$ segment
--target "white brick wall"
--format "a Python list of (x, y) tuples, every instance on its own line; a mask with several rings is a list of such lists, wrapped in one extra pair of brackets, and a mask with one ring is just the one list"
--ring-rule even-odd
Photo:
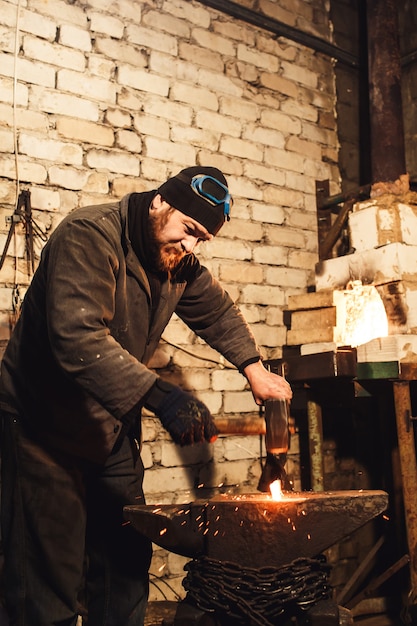
[[(184, 166), (212, 164), (224, 171), (235, 199), (231, 221), (214, 241), (201, 247), (200, 256), (241, 306), (266, 358), (279, 358), (286, 333), (281, 314), (288, 294), (304, 291), (312, 281), (317, 251), (315, 200), (315, 179), (329, 178), (335, 191), (340, 177), (335, 161), (338, 148), (334, 119), (333, 62), (284, 38), (272, 38), (268, 33), (210, 9), (195, 0), (117, 1), (95, 0), (83, 5), (65, 0), (27, 0), (20, 10), (16, 90), (14, 94), (14, 46), (17, 8), (14, 0), (0, 0), (0, 247), (8, 231), (4, 218), (12, 213), (16, 198), (14, 136), (16, 132), (21, 186), (30, 190), (37, 221), (49, 232), (74, 207), (153, 188)], [(259, 437), (222, 437), (213, 445), (181, 450), (175, 447), (156, 419), (145, 418), (143, 457), (147, 469), (145, 483), (148, 501), (188, 501), (198, 496), (197, 485), (255, 490), (260, 475)], [(248, 414), (258, 418), (258, 410), (242, 375), (215, 363), (221, 356), (200, 341), (177, 319), (172, 320), (163, 337), (191, 354), (163, 342), (153, 362), (166, 377), (194, 391), (218, 417)], [(331, 36), (325, 20), (315, 25), (313, 8), (326, 15), (326, 0), (301, 0), (289, 11), (280, 3), (264, 0), (257, 4), (266, 14), (324, 37)], [(0, 276), (0, 339), (8, 339), (13, 284), (17, 273), (22, 293), (30, 278), (23, 260), (24, 240), (20, 232), (17, 242), (18, 265), (16, 273), (12, 245)], [(181, 593), (182, 559), (157, 550), (152, 571), (163, 571)], [(297, 440), (294, 436), (289, 465), (297, 482)]]

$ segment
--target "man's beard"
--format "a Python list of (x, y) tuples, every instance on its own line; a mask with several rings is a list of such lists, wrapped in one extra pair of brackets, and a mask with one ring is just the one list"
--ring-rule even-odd
[(187, 253), (182, 248), (172, 244), (162, 244), (160, 241), (160, 233), (166, 224), (173, 209), (170, 208), (163, 212), (155, 214), (150, 213), (149, 220), (150, 248), (151, 257), (150, 261), (154, 269), (159, 272), (172, 272)]

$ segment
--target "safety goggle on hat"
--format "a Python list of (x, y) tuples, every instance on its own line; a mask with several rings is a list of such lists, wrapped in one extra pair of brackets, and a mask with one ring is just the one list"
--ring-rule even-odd
[(223, 204), (224, 219), (228, 221), (230, 220), (230, 210), (233, 204), (233, 199), (227, 187), (215, 178), (209, 175), (196, 175), (191, 180), (191, 187), (195, 193), (215, 206)]
[(210, 234), (216, 235), (226, 221), (230, 221), (230, 212), (232, 204), (232, 199), (227, 186), (227, 182), (222, 172), (215, 167), (203, 166), (193, 166), (184, 169), (161, 185), (158, 191), (163, 199), (173, 207), (194, 219), (206, 228)]

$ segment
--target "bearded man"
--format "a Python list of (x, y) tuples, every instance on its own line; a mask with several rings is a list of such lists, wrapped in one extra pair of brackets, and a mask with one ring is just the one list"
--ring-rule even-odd
[(253, 335), (231, 298), (193, 253), (199, 242), (211, 240), (230, 216), (231, 198), (225, 177), (216, 167), (188, 167), (153, 191), (130, 194), (118, 202), (74, 210), (59, 224), (43, 250), (40, 262), (24, 300), (21, 314), (3, 358), (1, 374), (2, 444), (2, 486), (1, 519), (5, 562), (4, 587), (11, 626), (74, 626), (77, 621), (79, 592), (85, 580), (88, 626), (143, 626), (148, 593), (148, 571), (151, 559), (151, 543), (123, 521), (123, 506), (144, 503), (142, 484), (144, 470), (140, 455), (142, 406), (153, 411), (178, 445), (215, 441), (218, 432), (208, 409), (199, 399), (162, 379), (147, 366), (174, 311), (197, 334), (245, 374), (258, 405), (268, 399), (292, 397), (288, 382), (264, 368)]

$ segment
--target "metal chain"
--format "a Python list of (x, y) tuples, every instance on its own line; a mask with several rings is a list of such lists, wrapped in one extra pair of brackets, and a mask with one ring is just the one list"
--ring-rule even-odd
[(259, 568), (244, 568), (232, 562), (215, 560), (208, 557), (193, 560), (187, 563), (184, 568), (187, 574), (182, 583), (187, 593), (187, 598), (203, 611), (226, 616), (254, 626), (274, 626), (278, 616), (290, 617), (301, 611), (307, 610), (321, 599), (328, 598), (330, 594), (329, 578), (330, 568), (324, 555), (320, 555), (316, 558), (299, 558), (280, 568), (269, 567)]

